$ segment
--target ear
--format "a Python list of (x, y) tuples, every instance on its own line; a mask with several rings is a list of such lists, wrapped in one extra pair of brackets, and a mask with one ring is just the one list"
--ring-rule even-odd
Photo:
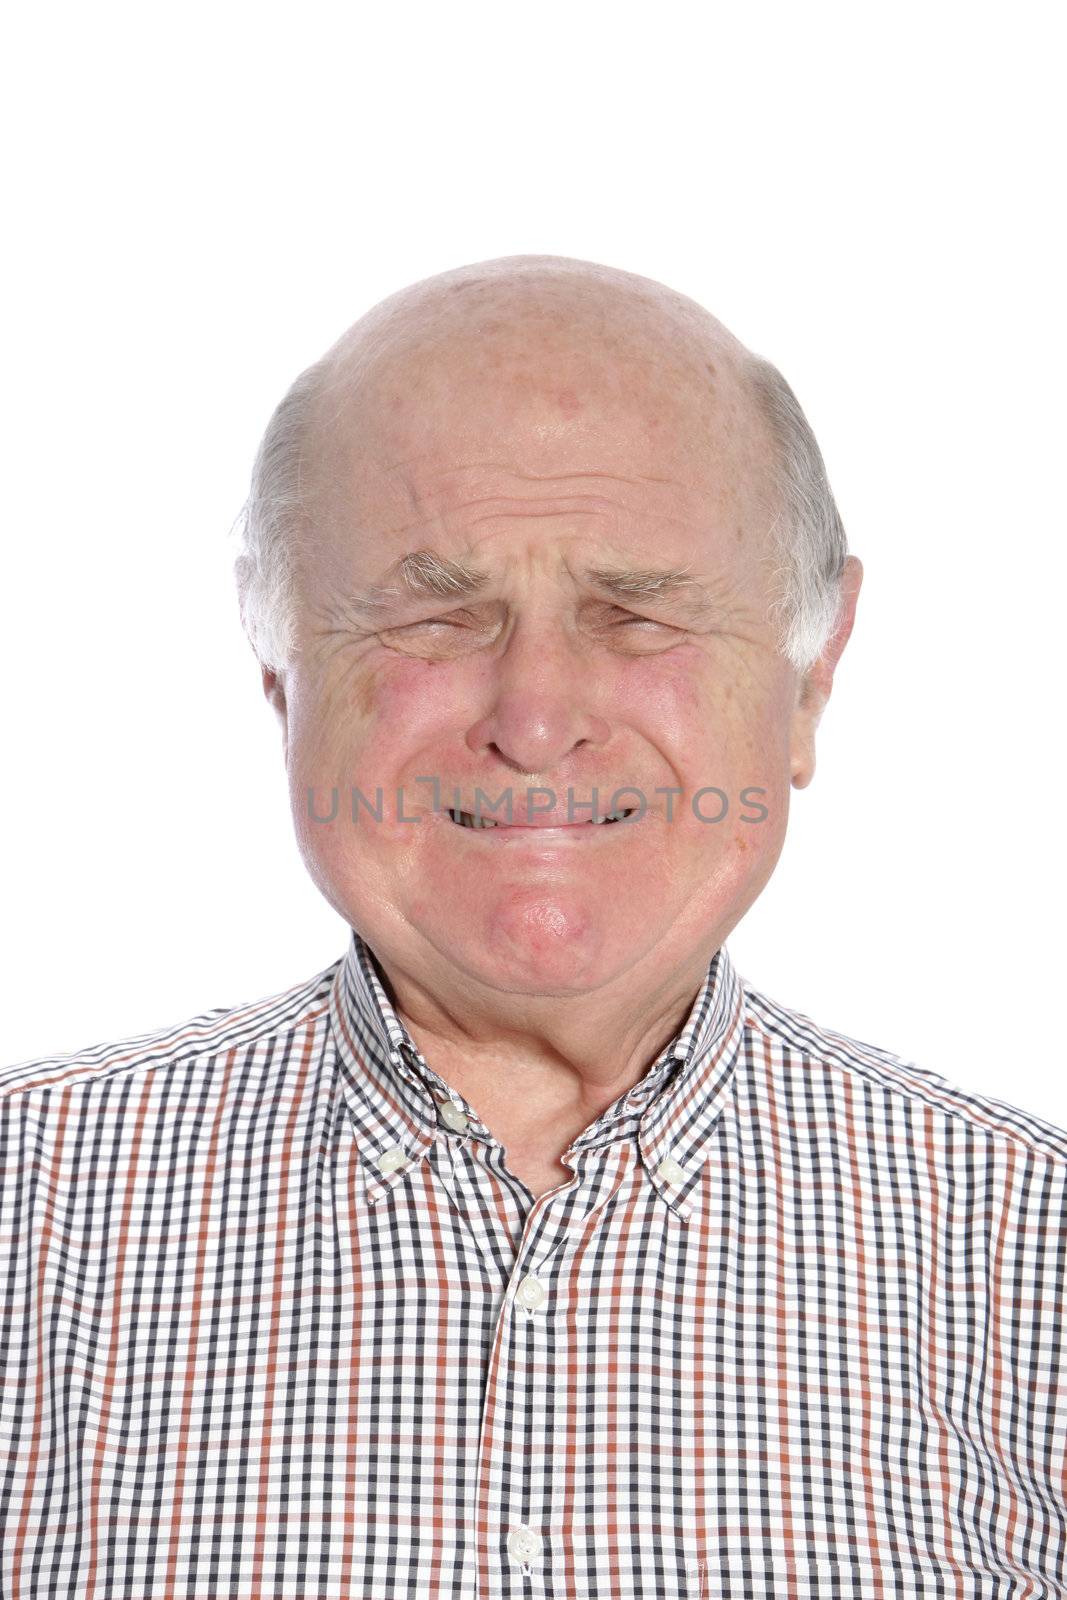
[(791, 782), (795, 788), (802, 789), (810, 783), (815, 771), (815, 735), (818, 724), (832, 691), (834, 673), (852, 631), (863, 572), (862, 564), (856, 556), (848, 556), (840, 580), (840, 612), (835, 630), (820, 656), (802, 679), (798, 679), (791, 737)]
[(283, 759), (287, 758), (288, 738), (288, 715), (284, 681), (284, 675), (280, 672), (262, 665), (261, 672), (262, 686), (265, 695), (278, 717), (282, 728), (283, 744)]

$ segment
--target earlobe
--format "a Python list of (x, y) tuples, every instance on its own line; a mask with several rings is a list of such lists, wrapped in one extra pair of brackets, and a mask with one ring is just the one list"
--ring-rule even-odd
[(811, 691), (806, 682), (799, 695), (792, 736), (791, 749), (790, 782), (795, 789), (802, 789), (808, 786), (814, 774), (815, 766), (815, 730), (821, 709), (815, 709), (810, 703)]

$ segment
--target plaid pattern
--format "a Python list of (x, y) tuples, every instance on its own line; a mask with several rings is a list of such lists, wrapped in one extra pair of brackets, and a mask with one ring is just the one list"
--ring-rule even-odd
[(345, 957), (305, 984), (255, 1004), (209, 1012), (175, 1028), (7, 1069), (0, 1077), (0, 1374), (0, 1589), (5, 1600), (386, 1600), (449, 1596), (467, 1600), (699, 1600), (1067, 1596), (1067, 1133), (1009, 1105), (969, 1093), (887, 1052), (820, 1027), (741, 983), (724, 946), (714, 957), (685, 1028), (638, 1085), (585, 1130), (568, 1152), (578, 1180), (534, 1201), (475, 1110), (428, 1066), (395, 1014), (372, 955), (355, 933)]

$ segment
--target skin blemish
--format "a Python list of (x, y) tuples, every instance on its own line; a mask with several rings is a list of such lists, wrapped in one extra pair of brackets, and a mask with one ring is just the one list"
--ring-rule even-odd
[(356, 683), (353, 694), (353, 706), (358, 716), (364, 721), (372, 714), (377, 698), (377, 688), (375, 680), (372, 674), (367, 673), (360, 676)]
[(568, 388), (560, 391), (557, 395), (557, 403), (562, 411), (567, 414), (573, 415), (582, 409), (582, 403), (577, 395), (573, 390)]

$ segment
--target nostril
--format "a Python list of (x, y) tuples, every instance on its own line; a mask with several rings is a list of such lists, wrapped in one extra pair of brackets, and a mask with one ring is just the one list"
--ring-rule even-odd
[(524, 778), (531, 784), (535, 784), (539, 774), (525, 769), (518, 763), (508, 756), (495, 742), (491, 742), (487, 747), (504, 765)]

